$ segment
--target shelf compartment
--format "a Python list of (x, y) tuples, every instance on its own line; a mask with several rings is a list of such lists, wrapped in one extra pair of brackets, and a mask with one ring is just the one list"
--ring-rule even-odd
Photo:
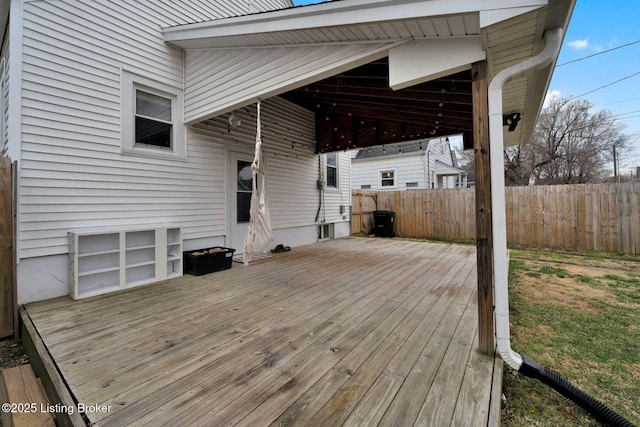
[(155, 240), (155, 230), (143, 230), (139, 231), (132, 231), (126, 232), (125, 241), (126, 239), (126, 249), (133, 249), (150, 247), (154, 247), (156, 243)]
[(101, 271), (98, 271), (91, 274), (85, 274), (78, 277), (78, 296), (83, 297), (110, 292), (119, 289), (120, 279), (119, 269), (114, 270)]
[(181, 245), (182, 240), (181, 235), (181, 229), (179, 228), (170, 228), (168, 229), (167, 230), (167, 243), (170, 245), (174, 245), (176, 244)]
[(126, 266), (128, 267), (133, 264), (148, 263), (155, 263), (156, 256), (155, 247), (140, 247), (132, 249), (127, 249), (126, 254)]
[(152, 281), (156, 279), (155, 270), (155, 263), (148, 264), (144, 264), (131, 266), (126, 268), (125, 276), (126, 280), (127, 286), (131, 285), (135, 283), (146, 281)]
[(106, 252), (115, 251), (119, 251), (119, 241), (120, 235), (117, 231), (113, 233), (106, 233), (100, 234), (98, 239), (95, 235), (84, 235), (78, 236), (78, 242), (77, 246), (78, 254), (88, 254)]
[(92, 272), (100, 272), (114, 270), (119, 270), (119, 253), (110, 251), (109, 252), (97, 253), (93, 253), (93, 255), (85, 255), (81, 257), (79, 255), (78, 264), (78, 275), (84, 275), (89, 274)]

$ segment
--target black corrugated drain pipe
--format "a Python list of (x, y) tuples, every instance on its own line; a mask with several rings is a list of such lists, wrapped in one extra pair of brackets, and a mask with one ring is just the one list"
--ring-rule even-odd
[(536, 379), (549, 386), (587, 411), (599, 421), (614, 427), (636, 427), (632, 423), (606, 406), (602, 403), (588, 395), (572, 384), (558, 373), (540, 364), (525, 354), (520, 352), (522, 363), (519, 372), (528, 377)]

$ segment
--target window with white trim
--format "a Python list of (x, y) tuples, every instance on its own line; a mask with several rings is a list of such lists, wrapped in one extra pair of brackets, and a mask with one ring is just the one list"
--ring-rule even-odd
[(166, 84), (154, 81), (123, 70), (122, 79), (122, 153), (156, 157), (186, 159), (186, 134), (185, 127), (182, 122), (183, 108), (183, 95), (181, 90)]
[(332, 188), (337, 188), (338, 184), (338, 176), (337, 157), (337, 153), (328, 153), (325, 155), (326, 163), (326, 186)]
[(392, 170), (386, 170), (380, 171), (380, 187), (383, 188), (395, 188), (396, 186), (396, 170), (394, 169)]

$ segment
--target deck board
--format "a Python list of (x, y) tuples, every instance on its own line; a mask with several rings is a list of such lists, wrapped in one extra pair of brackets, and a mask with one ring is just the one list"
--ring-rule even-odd
[(265, 260), (200, 277), (188, 276), (133, 290), (76, 301), (65, 297), (26, 305), (27, 312), (75, 398), (81, 403), (111, 405), (109, 413), (87, 414), (92, 424), (109, 426), (164, 425), (220, 425), (267, 426), (300, 425), (339, 426), (483, 425), (500, 418), (490, 412), (495, 358), (478, 354), (475, 247), (385, 239), (347, 238), (300, 247)]

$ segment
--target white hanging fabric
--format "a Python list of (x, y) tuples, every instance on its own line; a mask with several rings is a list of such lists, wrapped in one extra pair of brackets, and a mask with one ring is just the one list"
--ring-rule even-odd
[(257, 107), (257, 125), (255, 151), (254, 159), (251, 166), (252, 172), (252, 193), (250, 205), (250, 222), (244, 240), (243, 261), (246, 266), (251, 260), (252, 254), (256, 254), (263, 253), (273, 238), (269, 212), (266, 200), (266, 173), (264, 169), (262, 150), (260, 111), (261, 104), (258, 100)]

